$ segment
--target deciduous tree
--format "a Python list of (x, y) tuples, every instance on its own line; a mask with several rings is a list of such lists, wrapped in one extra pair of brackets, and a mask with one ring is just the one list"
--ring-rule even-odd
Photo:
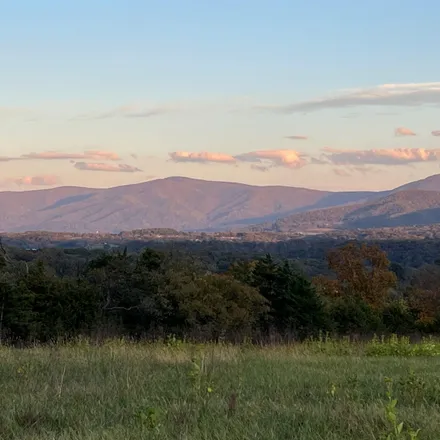
[(328, 262), (329, 266), (335, 273), (339, 286), (339, 290), (345, 295), (353, 295), (361, 297), (365, 302), (375, 309), (379, 309), (383, 307), (391, 288), (396, 287), (397, 281), (397, 277), (390, 269), (390, 263), (385, 252), (375, 245), (350, 243), (342, 247), (331, 251), (328, 255)]

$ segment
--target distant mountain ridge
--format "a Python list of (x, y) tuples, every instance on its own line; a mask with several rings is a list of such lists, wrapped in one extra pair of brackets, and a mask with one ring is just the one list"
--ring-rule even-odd
[(424, 179), (408, 183), (395, 189), (394, 191), (399, 191), (412, 189), (416, 189), (428, 191), (440, 191), (440, 174), (436, 174), (428, 177)]
[(275, 221), (253, 226), (248, 229), (253, 231), (278, 232), (302, 232), (330, 229), (375, 228), (409, 226), (418, 225), (422, 226), (431, 224), (440, 223), (440, 184), (437, 191), (422, 189), (406, 189), (410, 188), (435, 188), (430, 180), (426, 186), (420, 183), (412, 185), (406, 185), (379, 198), (373, 198), (363, 203), (313, 210), (284, 217)]
[[(218, 182), (180, 177), (171, 177), (136, 184), (104, 189), (97, 189), (77, 187), (63, 187), (34, 191), (12, 192), (0, 192), (0, 231), (17, 232), (40, 230), (59, 232), (119, 232), (123, 230), (157, 228), (172, 228), (178, 230), (202, 230), (209, 231), (245, 228), (253, 224), (270, 224), (281, 219), (304, 215), (315, 215), (326, 208), (341, 210), (347, 213), (356, 206), (360, 207), (389, 195), (393, 191), (375, 192), (362, 191), (333, 192), (283, 186), (256, 186), (227, 182)], [(440, 175), (427, 179), (425, 184), (414, 182), (407, 185), (434, 187), (436, 181), (440, 192)]]

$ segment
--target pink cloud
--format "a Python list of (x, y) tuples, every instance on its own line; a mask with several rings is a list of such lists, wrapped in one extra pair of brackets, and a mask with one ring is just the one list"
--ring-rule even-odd
[(376, 165), (406, 165), (412, 163), (440, 161), (440, 149), (428, 149), (416, 148), (410, 149), (406, 148), (394, 149), (351, 150), (341, 150), (330, 148), (323, 148), (324, 155), (329, 162), (338, 165), (361, 165), (365, 164)]
[(308, 138), (308, 136), (300, 135), (293, 135), (289, 136), (286, 136), (287, 139), (294, 140), (307, 140)]
[(395, 129), (395, 136), (416, 136), (416, 132), (415, 134), (413, 131), (408, 128), (402, 127), (400, 127)]
[(432, 136), (439, 137), (440, 135), (440, 130), (435, 130), (431, 132)]
[(241, 154), (234, 156), (222, 153), (200, 152), (194, 152), (180, 151), (169, 153), (171, 160), (175, 162), (215, 163), (234, 164), (242, 162), (246, 163), (261, 164), (258, 168), (255, 166), (252, 168), (262, 171), (263, 168), (267, 169), (271, 167), (281, 166), (291, 168), (299, 168), (305, 165), (304, 154), (291, 150), (263, 150), (261, 151), (254, 151)]
[(169, 153), (171, 160), (175, 162), (186, 162), (207, 163), (211, 162), (218, 163), (227, 163), (231, 164), (236, 162), (236, 160), (233, 156), (226, 154), (222, 153), (200, 152), (177, 151)]
[(304, 158), (305, 155), (296, 151), (292, 150), (262, 150), (250, 152), (235, 156), (238, 161), (249, 162), (265, 163), (269, 163), (273, 166), (279, 166), (291, 168), (300, 168), (306, 165), (307, 163)]
[(27, 176), (18, 178), (8, 179), (8, 181), (16, 184), (22, 186), (49, 186), (56, 185), (60, 183), (60, 177), (53, 175), (42, 175), (38, 176)]
[(47, 151), (38, 153), (32, 152), (34, 153), (25, 154), (20, 157), (23, 159), (41, 159), (45, 160), (74, 159), (101, 160), (111, 160), (113, 161), (120, 160), (120, 157), (115, 153), (107, 151), (95, 150), (89, 150), (82, 153), (67, 153), (52, 151)]
[(341, 177), (350, 177), (351, 175), (347, 170), (341, 169), (335, 168), (337, 169), (333, 169), (333, 172), (337, 175)]
[(94, 120), (116, 118), (147, 118), (163, 114), (172, 111), (174, 107), (164, 107), (166, 106), (158, 107), (141, 107), (134, 105), (124, 105), (119, 107), (111, 109), (107, 111), (95, 113), (78, 115), (72, 119), (75, 120)]
[(115, 172), (122, 172), (129, 173), (140, 172), (140, 169), (127, 164), (122, 164), (114, 165), (102, 163), (96, 163), (78, 162), (73, 166), (77, 169), (83, 171), (92, 171)]

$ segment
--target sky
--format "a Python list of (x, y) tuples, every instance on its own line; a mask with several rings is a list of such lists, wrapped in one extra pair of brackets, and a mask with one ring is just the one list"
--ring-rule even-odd
[(433, 0), (372, 0), (363, 3), (350, 0), (224, 0), (216, 2), (197, 0), (73, 0), (20, 0), (0, 2), (0, 190), (40, 189), (64, 185), (108, 187), (179, 175), (194, 178), (240, 182), (258, 185), (286, 185), (331, 190), (382, 190), (440, 173), (440, 71), (438, 18), (440, 14), (440, 2)]

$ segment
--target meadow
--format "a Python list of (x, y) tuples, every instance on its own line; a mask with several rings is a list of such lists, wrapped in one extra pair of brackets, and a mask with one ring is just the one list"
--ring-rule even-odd
[(112, 340), (97, 344), (84, 340), (68, 343), (20, 349), (0, 346), (0, 385), (2, 393), (0, 416), (0, 438), (29, 440), (174, 439), (202, 440), (206, 439), (231, 440), (262, 439), (341, 440), (410, 439), (439, 440), (440, 433), (440, 344), (431, 339), (412, 345), (408, 340), (395, 338), (359, 343), (321, 339), (299, 344), (265, 346), (214, 344), (192, 344), (171, 339), (160, 343), (133, 343), (122, 340)]

